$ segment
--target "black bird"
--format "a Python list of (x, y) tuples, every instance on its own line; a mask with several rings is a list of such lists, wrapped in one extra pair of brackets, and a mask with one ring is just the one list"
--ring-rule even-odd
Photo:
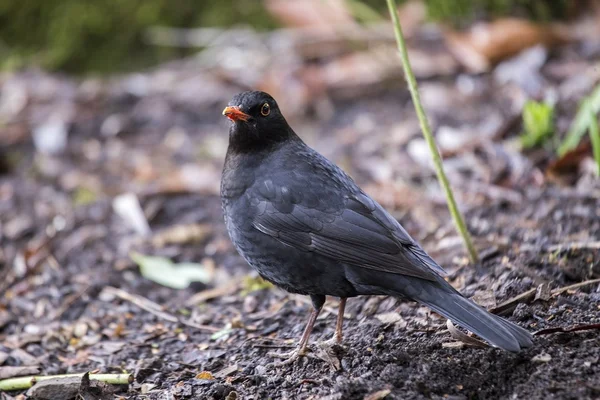
[(457, 324), (475, 333), (497, 347), (513, 352), (532, 345), (532, 336), (528, 331), (498, 316), (491, 314), (470, 300), (464, 297), (442, 278), (444, 271), (411, 237), (395, 219), (356, 185), (354, 181), (336, 165), (308, 146), (296, 135), (281, 113), (275, 100), (265, 92), (251, 91), (236, 95), (222, 113), (232, 121), (229, 133), (229, 143), (221, 180), (221, 198), (227, 230), (236, 249), (263, 278), (290, 292), (310, 296), (314, 308), (296, 351), (289, 355), (291, 360), (305, 353), (310, 333), (327, 295), (341, 297), (335, 337), (339, 343), (342, 337), (342, 322), (346, 298), (361, 295), (388, 295), (407, 298), (423, 304)]

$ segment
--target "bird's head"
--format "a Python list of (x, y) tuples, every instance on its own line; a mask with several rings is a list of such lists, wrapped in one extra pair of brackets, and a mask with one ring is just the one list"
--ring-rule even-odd
[(246, 91), (238, 94), (232, 98), (228, 105), (223, 111), (223, 115), (227, 117), (232, 123), (230, 129), (230, 146), (234, 146), (240, 150), (248, 150), (266, 148), (275, 144), (296, 136), (281, 113), (276, 102), (269, 94), (259, 91)]

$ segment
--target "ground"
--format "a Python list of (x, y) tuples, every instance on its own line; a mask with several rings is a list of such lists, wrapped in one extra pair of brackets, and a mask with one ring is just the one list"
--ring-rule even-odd
[[(12, 98), (4, 102), (21, 116), (3, 125), (0, 172), (0, 270), (5, 277), (0, 283), (0, 366), (37, 366), (41, 375), (91, 371), (133, 373), (135, 383), (115, 390), (115, 396), (131, 399), (261, 399), (591, 399), (600, 397), (600, 342), (597, 329), (536, 335), (534, 347), (518, 354), (466, 346), (449, 336), (444, 319), (413, 303), (386, 297), (361, 297), (348, 300), (343, 344), (323, 353), (314, 343), (333, 335), (337, 299), (329, 299), (311, 338), (313, 356), (286, 367), (268, 368), (268, 352), (292, 349), (301, 333), (310, 308), (309, 300), (263, 284), (233, 249), (224, 229), (218, 195), (219, 175), (227, 140), (227, 121), (219, 115), (230, 96), (241, 88), (222, 82), (217, 99), (198, 95), (204, 76), (189, 76), (189, 66), (176, 64), (107, 82), (90, 79), (80, 81), (31, 70), (2, 78), (2, 85), (24, 94), (25, 102)], [(420, 83), (423, 97), (446, 159), (446, 167), (482, 259), (478, 264), (469, 263), (447, 212), (425, 152), (408, 94), (402, 84), (362, 96), (322, 99), (305, 107), (314, 113), (288, 113), (289, 122), (306, 141), (345, 168), (364, 189), (389, 209), (448, 272), (448, 280), (466, 296), (475, 296), (489, 309), (532, 289), (541, 290), (503, 309), (506, 317), (533, 332), (556, 327), (600, 324), (600, 256), (600, 185), (583, 162), (573, 175), (557, 177), (546, 172), (553, 153), (544, 149), (522, 153), (514, 143), (520, 128), (519, 93), (485, 75), (431, 78)], [(201, 263), (210, 274), (210, 282), (179, 290), (166, 288), (143, 277), (130, 252)], [(589, 66), (578, 49), (568, 48), (552, 56), (543, 74), (547, 86), (557, 91), (563, 109), (556, 122), (561, 127), (573, 117), (579, 95), (562, 94), (573, 88), (564, 83)], [(152, 233), (140, 236), (113, 207), (114, 196), (132, 192), (139, 200)], [(30, 126), (68, 131), (68, 140), (53, 154), (31, 139)], [(157, 89), (161, 81), (176, 82), (185, 79), (201, 82), (172, 92)], [(563, 291), (557, 289), (584, 282), (589, 283)], [(2, 393), (8, 400), (20, 392)]]

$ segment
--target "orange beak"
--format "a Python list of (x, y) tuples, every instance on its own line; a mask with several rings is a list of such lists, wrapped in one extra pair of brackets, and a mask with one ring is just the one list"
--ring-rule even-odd
[(224, 109), (222, 114), (232, 121), (236, 121), (240, 120), (243, 121), (247, 121), (250, 117), (250, 116), (241, 111), (239, 107), (233, 106), (229, 106)]

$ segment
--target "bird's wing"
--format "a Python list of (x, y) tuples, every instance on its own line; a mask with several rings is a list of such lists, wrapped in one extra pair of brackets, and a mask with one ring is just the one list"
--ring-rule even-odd
[(375, 270), (417, 277), (434, 281), (438, 275), (445, 272), (410, 236), (399, 223), (378, 204), (362, 192), (346, 195), (333, 207), (318, 207), (318, 204), (331, 203), (327, 198), (314, 200), (312, 205), (306, 193), (308, 192), (281, 186), (277, 187), (269, 180), (265, 185), (267, 189), (253, 197), (253, 211), (251, 216), (254, 227), (265, 234), (269, 235), (290, 246), (306, 251), (314, 252), (347, 263)]

